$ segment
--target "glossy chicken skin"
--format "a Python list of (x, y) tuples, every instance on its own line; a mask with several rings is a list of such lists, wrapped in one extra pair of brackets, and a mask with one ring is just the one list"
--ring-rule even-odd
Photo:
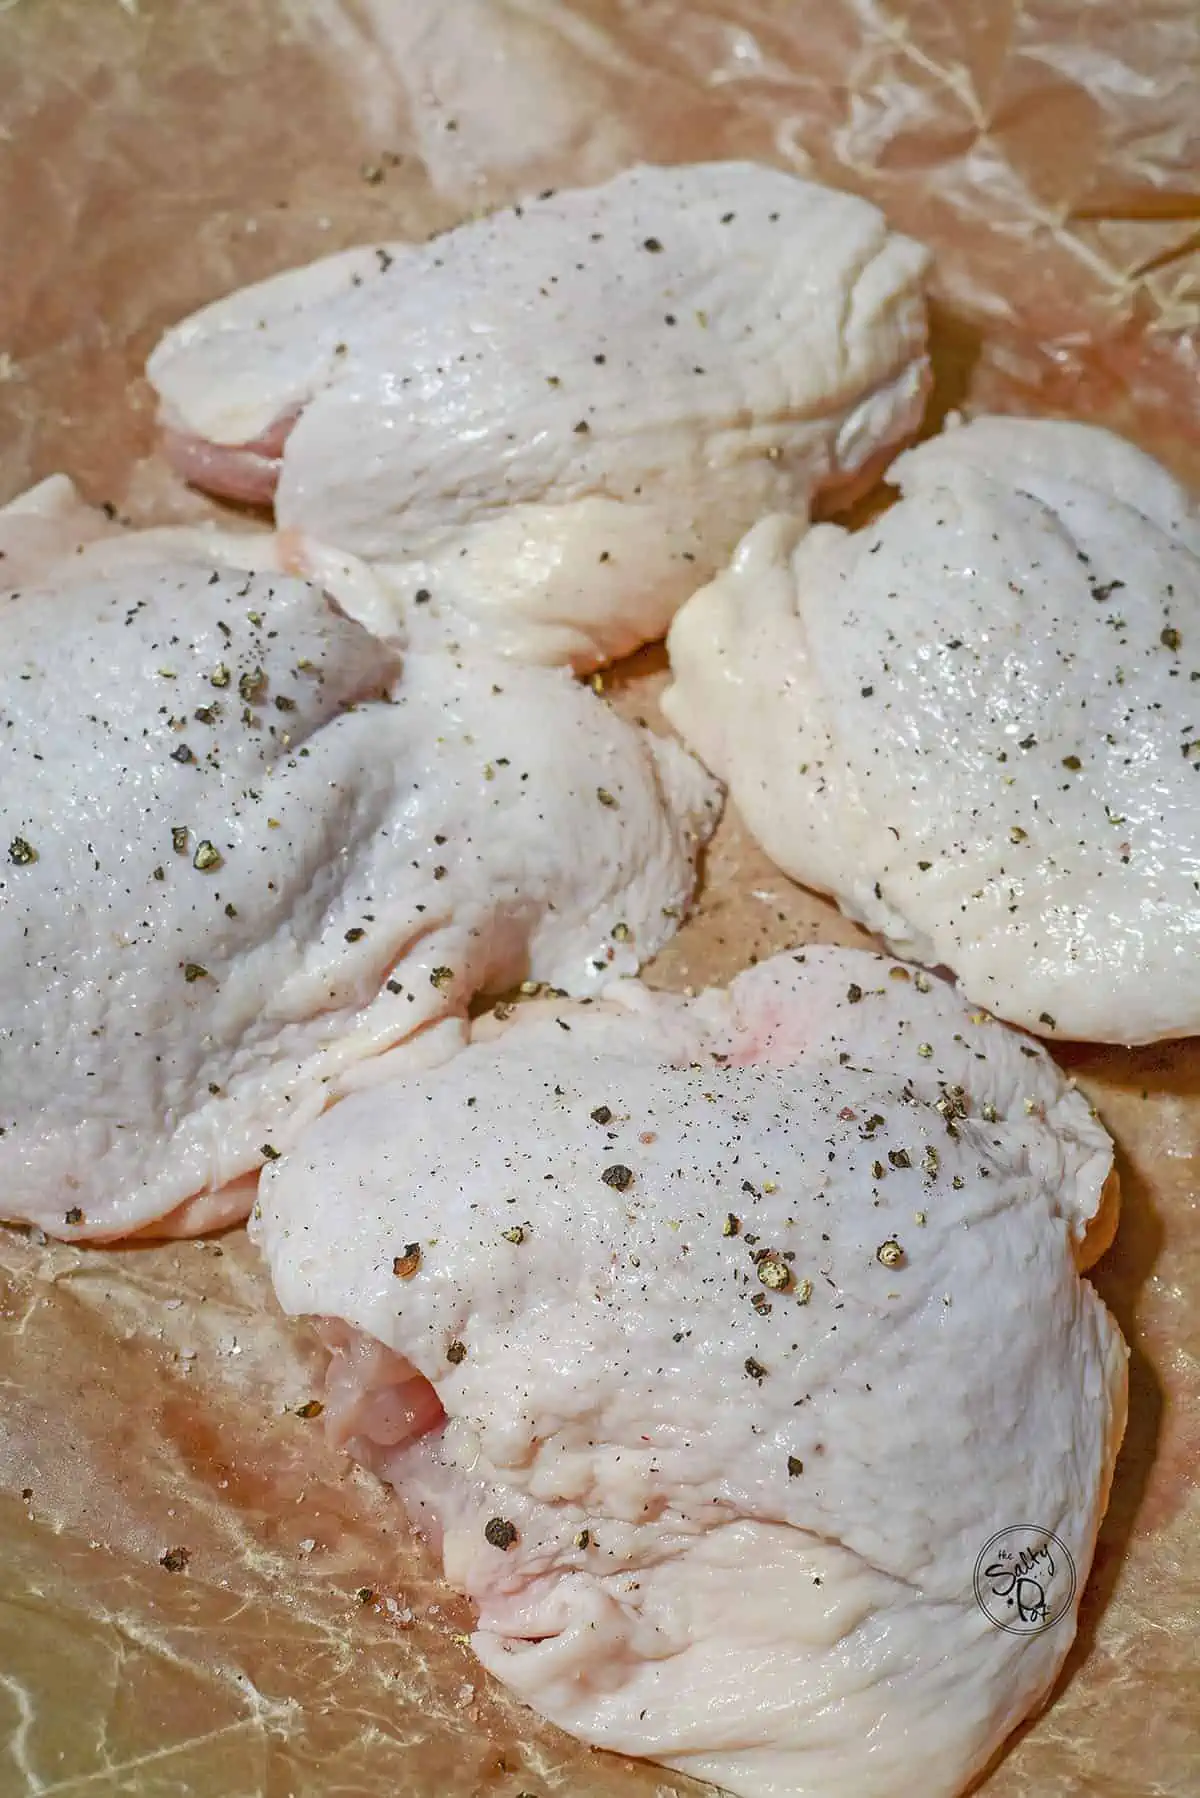
[(714, 784), (674, 742), (653, 740), (559, 672), (425, 655), (405, 663), (302, 581), (184, 561), (143, 565), (128, 542), (125, 566), (99, 574), (82, 555), (77, 574), (0, 599), (7, 650), (0, 682), (0, 961), (0, 1190), (3, 1213), (68, 1237), (114, 1237), (149, 1226), (196, 1230), (246, 1213), (252, 1175), (376, 1057), (444, 1018), (461, 1019), (475, 993), (538, 977), (579, 995), (636, 966), (673, 931), (691, 896), (696, 851), (716, 816)]
[(479, 1612), (473, 1646), (485, 1666), (542, 1713), (586, 1741), (666, 1762), (751, 1798), (910, 1798), (914, 1767), (926, 1798), (951, 1798), (1047, 1691), (1070, 1645), (1074, 1607), (1051, 1629), (1019, 1636), (994, 1627), (972, 1597), (972, 1567), (993, 1533), (1026, 1518), (1058, 1535), (1085, 1579), (1125, 1418), (1125, 1347), (1077, 1265), (1101, 1249), (1115, 1222), (1108, 1137), (1040, 1048), (965, 1006), (947, 985), (865, 952), (813, 949), (778, 957), (689, 1003), (628, 983), (595, 1006), (536, 1006), (503, 1029), (491, 1020), (439, 1071), (349, 1097), (266, 1172), (252, 1224), (285, 1311), (318, 1318), (333, 1353), (326, 1412), (333, 1437), (390, 1482)]
[(687, 741), (726, 782), (759, 842), (788, 874), (828, 892), (905, 956), (953, 969), (967, 994), (996, 1013), (1047, 1036), (1133, 1043), (1194, 1033), (1200, 1022), (1200, 510), (1161, 466), (1113, 434), (1080, 425), (986, 417), (922, 445), (895, 464), (903, 499), (876, 523), (853, 534), (768, 519), (745, 539), (729, 571), (688, 603), (669, 636), (674, 681), (663, 708)]
[(680, 603), (717, 569), (748, 525), (769, 509), (805, 510), (816, 493), (857, 484), (918, 424), (927, 383), (922, 282), (928, 257), (864, 201), (752, 164), (632, 169), (600, 187), (541, 196), (420, 245), (367, 246), (336, 255), (221, 300), (170, 331), (148, 362), (175, 462), (191, 480), (214, 491), (273, 504), (296, 571), (317, 573), (349, 607), (367, 587), (411, 641), (481, 642), (521, 659), (592, 667), (660, 636)]

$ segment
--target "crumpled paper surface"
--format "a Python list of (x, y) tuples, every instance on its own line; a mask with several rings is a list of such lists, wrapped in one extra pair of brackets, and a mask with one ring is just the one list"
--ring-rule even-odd
[[(1066, 412), (1123, 428), (1200, 487), (1200, 18), (1192, 1), (1015, 0), (356, 0), (0, 0), (0, 499), (58, 468), (138, 522), (203, 515), (156, 461), (142, 360), (162, 327), (199, 303), (278, 268), (371, 236), (422, 235), (531, 188), (600, 178), (633, 160), (752, 155), (862, 191), (936, 250), (934, 422), (955, 405)], [(661, 1798), (699, 1789), (660, 1770), (583, 1750), (512, 1703), (477, 1670), (462, 1638), (467, 1619), (381, 1488), (323, 1445), (320, 1424), (296, 1412), (320, 1387), (317, 1349), (280, 1321), (242, 1232), (216, 1243), (89, 1252), (0, 1232), (0, 1791), (15, 1798), (553, 1798)], [(1077, 1048), (1064, 1054), (1120, 1143), (1125, 1208), (1118, 1240), (1094, 1276), (1131, 1344), (1131, 1420), (1076, 1642), (1054, 1699), (984, 1782), (988, 1798), (1196, 1798), (1200, 1707), (1194, 1675), (1200, 1607), (1200, 1042), (1131, 1053)], [(702, 909), (649, 975), (674, 988), (727, 979), (751, 958), (811, 937), (857, 940), (855, 929), (771, 870), (728, 817), (710, 854)], [(652, 719), (663, 659), (648, 651), (614, 680), (619, 705)]]

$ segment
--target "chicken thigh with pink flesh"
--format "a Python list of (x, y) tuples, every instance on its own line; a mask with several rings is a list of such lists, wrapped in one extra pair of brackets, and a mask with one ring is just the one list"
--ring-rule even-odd
[(722, 779), (763, 848), (792, 877), (823, 890), (905, 956), (953, 969), (967, 994), (996, 1013), (1048, 1036), (1132, 1043), (1195, 1033), (1200, 1013), (1200, 510), (1161, 465), (1111, 433), (1077, 424), (984, 417), (907, 452), (894, 468), (903, 498), (877, 522), (853, 534), (771, 518), (748, 535), (728, 572), (694, 597), (673, 623), (669, 643), (674, 682), (662, 702), (671, 722)]
[(322, 579), (351, 610), (363, 596), (414, 644), (479, 642), (520, 659), (590, 668), (662, 635), (677, 606), (716, 570), (751, 523), (770, 509), (806, 510), (815, 494), (860, 484), (919, 422), (927, 384), (923, 248), (892, 232), (871, 204), (761, 166), (735, 163), (631, 170), (599, 187), (545, 195), (421, 244), (354, 248), (227, 297), (177, 325), (148, 362), (174, 462), (195, 483), (236, 498), (273, 502), (293, 570)]
[(90, 505), (69, 477), (60, 473), (47, 478), (0, 508), (0, 594), (64, 579), (103, 577), (167, 563), (196, 562), (210, 572), (217, 567), (245, 572), (286, 573), (277, 536), (266, 528), (241, 525), (227, 529), (213, 522), (175, 524), (139, 529), (117, 520), (114, 509)]
[(819, 948), (776, 958), (689, 1002), (621, 982), (597, 1004), (523, 1006), (505, 1027), (491, 1019), (440, 1069), (349, 1096), (265, 1172), (251, 1226), (286, 1312), (315, 1319), (331, 1351), (326, 1420), (334, 1439), (390, 1482), (478, 1612), (473, 1644), (485, 1667), (537, 1710), (586, 1742), (664, 1762), (750, 1798), (904, 1798), (952, 1798), (1047, 1693), (1071, 1644), (1078, 1595), (1063, 1557), (1042, 1583), (1053, 1627), (1000, 1628), (974, 1594), (976, 1562), (994, 1535), (1018, 1524), (1054, 1534), (1085, 1581), (1124, 1423), (1126, 1354), (1118, 1330), (1078, 1268), (1103, 1248), (1116, 1220), (1111, 1142), (1040, 1047), (965, 1005), (947, 984), (863, 951)]
[(0, 1189), (3, 1214), (70, 1238), (111, 1238), (148, 1227), (196, 1230), (246, 1214), (254, 1174), (375, 1057), (447, 1018), (461, 1020), (473, 995), (533, 977), (580, 995), (635, 967), (672, 933), (692, 894), (695, 854), (716, 818), (716, 787), (680, 746), (634, 728), (565, 673), (427, 654), (405, 663), (298, 579), (224, 570), (192, 560), (95, 572), (86, 553), (52, 584), (0, 598), (8, 653), (0, 679), (0, 961)]

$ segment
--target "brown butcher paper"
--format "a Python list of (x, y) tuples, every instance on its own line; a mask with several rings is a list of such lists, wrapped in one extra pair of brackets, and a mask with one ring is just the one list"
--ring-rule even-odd
[[(58, 469), (138, 523), (209, 512), (155, 460), (151, 400), (139, 369), (162, 328), (202, 302), (287, 265), (366, 239), (427, 234), (531, 189), (599, 179), (634, 161), (751, 156), (866, 194), (934, 250), (935, 423), (954, 407), (1060, 412), (1123, 429), (1200, 488), (1200, 10), (1186, 0), (597, 0), (0, 0), (0, 501)], [(324, 1445), (320, 1422), (301, 1413), (321, 1382), (316, 1346), (280, 1318), (242, 1231), (213, 1242), (91, 1251), (0, 1231), (0, 1795), (35, 1798), (649, 1798), (700, 1790), (663, 1770), (584, 1750), (510, 1700), (476, 1666), (464, 1641), (469, 1617), (378, 1484)], [(1200, 1789), (1200, 1328), (1200, 1044), (1062, 1051), (1119, 1143), (1124, 1206), (1118, 1238), (1093, 1275), (1131, 1345), (1130, 1423), (1074, 1646), (1053, 1699), (985, 1780), (986, 1798), (1195, 1798)], [(647, 976), (675, 989), (726, 980), (753, 957), (809, 938), (859, 939), (853, 927), (773, 871), (728, 815), (708, 858), (701, 909)], [(654, 723), (662, 651), (647, 651), (611, 682), (619, 704)], [(981, 1505), (994, 1469), (979, 1463)]]

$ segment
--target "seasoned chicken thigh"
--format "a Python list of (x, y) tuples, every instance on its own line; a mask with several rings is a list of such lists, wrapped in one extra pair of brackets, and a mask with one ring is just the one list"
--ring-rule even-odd
[(116, 1237), (169, 1217), (171, 1229), (207, 1227), (248, 1210), (252, 1175), (373, 1058), (445, 1018), (461, 1020), (473, 995), (533, 976), (580, 995), (635, 967), (672, 933), (691, 896), (695, 855), (715, 816), (715, 786), (679, 746), (637, 730), (562, 672), (435, 656), (398, 659), (309, 585), (286, 577), (229, 572), (195, 559), (144, 566), (127, 540), (125, 565), (102, 574), (82, 554), (76, 574), (0, 599), (7, 653), (0, 679), (0, 857), (0, 1208), (68, 1237)]
[(743, 531), (768, 509), (806, 510), (815, 493), (854, 484), (918, 424), (927, 382), (922, 281), (928, 257), (866, 202), (751, 164), (632, 169), (600, 187), (541, 196), (418, 246), (395, 244), (349, 250), (230, 296), (175, 327), (149, 359), (173, 458), (189, 479), (216, 492), (273, 503), (294, 569), (322, 579), (356, 615), (363, 602), (407, 627), (411, 643), (480, 641), (516, 658), (590, 668), (662, 635), (676, 608), (724, 560)]
[(1200, 511), (1161, 466), (1111, 433), (1080, 425), (985, 417), (918, 447), (895, 465), (903, 497), (879, 522), (854, 534), (768, 519), (747, 537), (728, 572), (687, 604), (669, 636), (674, 682), (663, 703), (669, 717), (731, 792), (763, 848), (793, 877), (825, 890), (905, 956), (954, 969), (966, 993), (996, 1013), (1049, 1036), (1135, 1043), (1200, 1031)]
[(347, 1098), (264, 1173), (252, 1226), (286, 1312), (316, 1318), (332, 1352), (325, 1416), (334, 1438), (390, 1482), (479, 1613), (473, 1643), (483, 1665), (543, 1714), (586, 1741), (665, 1762), (752, 1798), (911, 1798), (951, 1798), (1049, 1689), (1071, 1642), (1078, 1596), (1062, 1554), (1043, 1584), (1050, 1627), (998, 1627), (972, 1589), (981, 1550), (1016, 1524), (1052, 1533), (1085, 1580), (1125, 1419), (1125, 1351), (1115, 1324), (1076, 1268), (1102, 1247), (1113, 1225), (1110, 1143), (1084, 1101), (1030, 1041), (966, 1007), (946, 984), (864, 952), (822, 948), (778, 957), (689, 1003), (626, 982), (597, 1004), (523, 1007), (506, 1029), (489, 1020), (447, 1065)]

